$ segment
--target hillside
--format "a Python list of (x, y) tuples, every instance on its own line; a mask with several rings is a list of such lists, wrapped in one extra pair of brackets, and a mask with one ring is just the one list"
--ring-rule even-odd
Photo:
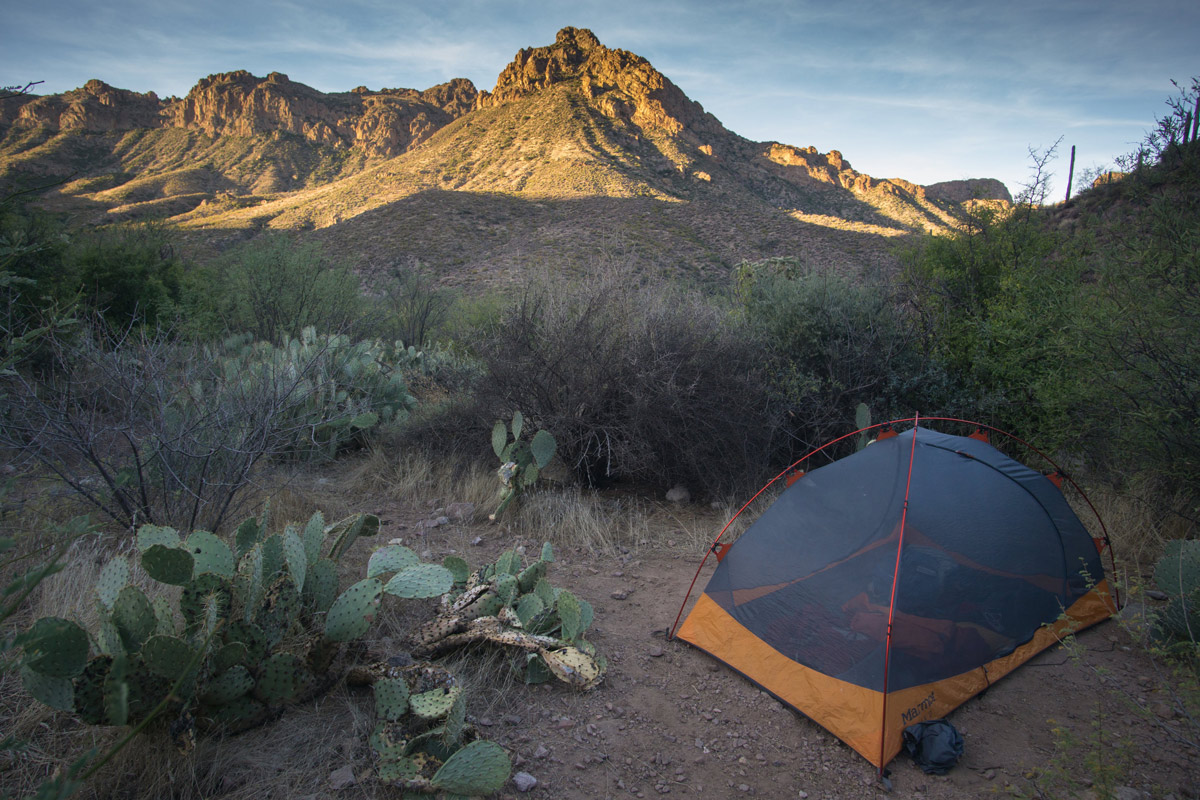
[(606, 47), (588, 30), (565, 28), (551, 46), (525, 49), (503, 70), (490, 93), (460, 79), (423, 91), (396, 88), (324, 94), (274, 72), (263, 80), (241, 71), (205, 78), (183, 99), (133, 93), (95, 81), (64, 95), (8, 100), (0, 109), (0, 182), (21, 188), (59, 182), (44, 192), (42, 203), (93, 224), (149, 217), (167, 218), (197, 244), (219, 248), (266, 228), (312, 230), (363, 271), (418, 260), (440, 270), (446, 283), (494, 282), (529, 264), (585, 267), (602, 259), (632, 260), (679, 275), (719, 278), (741, 259), (797, 255), (816, 265), (885, 272), (894, 266), (894, 243), (912, 233), (950, 229), (966, 199), (1010, 199), (1002, 183), (985, 180), (925, 187), (897, 178), (882, 180), (857, 172), (840, 152), (748, 140), (727, 129), (644, 59), (630, 52)]

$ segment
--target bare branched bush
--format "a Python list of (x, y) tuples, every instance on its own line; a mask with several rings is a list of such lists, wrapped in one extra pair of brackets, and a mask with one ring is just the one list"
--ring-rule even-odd
[(487, 409), (499, 417), (520, 409), (535, 426), (551, 431), (558, 442), (558, 457), (590, 486), (604, 485), (620, 479), (661, 487), (681, 483), (714, 494), (760, 477), (767, 463), (773, 429), (766, 405), (763, 378), (752, 337), (720, 309), (694, 296), (668, 288), (640, 285), (632, 274), (617, 270), (576, 282), (533, 281), (504, 314), (500, 324), (485, 334), (477, 349), (488, 370), (478, 389)]
[(145, 523), (214, 530), (241, 513), (245, 493), (263, 462), (285, 454), (294, 459), (300, 443), (325, 450), (320, 432), (355, 423), (362, 410), (333, 401), (314, 402), (314, 391), (335, 394), (313, 378), (328, 370), (326, 348), (309, 348), (307, 358), (262, 358), (226, 356), (220, 349), (177, 342), (164, 332), (138, 328), (115, 334), (98, 322), (75, 336), (56, 336), (48, 346), (51, 362), (38, 372), (16, 369), (5, 378), (5, 407), (0, 418), (0, 447), (8, 449), (15, 467), (48, 473), (124, 528)]

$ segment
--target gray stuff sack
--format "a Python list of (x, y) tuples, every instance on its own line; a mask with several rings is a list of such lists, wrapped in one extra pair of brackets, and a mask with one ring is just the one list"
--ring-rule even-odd
[(962, 737), (954, 727), (945, 718), (917, 723), (906, 728), (903, 733), (904, 744), (910, 755), (926, 774), (944, 774), (957, 763), (964, 750)]

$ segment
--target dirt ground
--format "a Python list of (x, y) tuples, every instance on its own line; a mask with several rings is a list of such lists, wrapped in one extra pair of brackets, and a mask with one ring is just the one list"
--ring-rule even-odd
[[(888, 795), (870, 764), (829, 733), (696, 648), (665, 638), (698, 565), (703, 545), (667, 549), (621, 548), (606, 556), (559, 546), (550, 580), (593, 603), (597, 619), (588, 637), (607, 656), (610, 667), (602, 685), (587, 694), (572, 693), (560, 685), (508, 685), (489, 699), (486, 685), (477, 687), (475, 724), (512, 754), (515, 772), (533, 775), (538, 784), (525, 795), (511, 781), (501, 797), (620, 798), (666, 795), (717, 798), (955, 798), (1005, 795), (1039, 797), (1103, 796), (1101, 774), (1115, 774), (1110, 784), (1121, 798), (1198, 797), (1198, 768), (1174, 742), (1186, 723), (1173, 713), (1152, 665), (1119, 621), (1108, 621), (1082, 633), (1074, 650), (1051, 648), (951, 714), (950, 719), (965, 739), (965, 754), (947, 776), (926, 775), (904, 754), (890, 764), (893, 791)], [(457, 553), (474, 565), (488, 561), (515, 544), (511, 535), (494, 525), (448, 525), (426, 531), (419, 526), (428, 509), (393, 506), (375, 510), (385, 520), (380, 540), (399, 538), (429, 559)], [(705, 566), (691, 601), (710, 577), (715, 562)], [(531, 554), (541, 542), (525, 541)]]
[[(589, 800), (654, 797), (825, 799), (894, 797), (939, 799), (1000, 796), (1043, 798), (1200, 798), (1200, 771), (1178, 739), (1196, 735), (1195, 726), (1175, 713), (1156, 668), (1120, 621), (1108, 621), (1080, 634), (1076, 648), (1046, 651), (949, 715), (966, 742), (963, 760), (945, 776), (926, 776), (903, 754), (890, 764), (893, 791), (886, 792), (871, 764), (823, 729), (691, 645), (665, 639), (706, 547), (722, 521), (721, 512), (704, 507), (664, 507), (643, 541), (627, 535), (596, 551), (557, 542), (549, 580), (592, 602), (597, 616), (588, 637), (607, 658), (610, 668), (599, 687), (581, 695), (556, 682), (528, 687), (515, 674), (505, 653), (477, 652), (450, 661), (468, 687), (468, 713), (483, 737), (501, 744), (513, 758), (513, 777), (497, 797)], [(401, 796), (376, 781), (367, 735), (374, 724), (368, 696), (342, 685), (313, 703), (289, 709), (278, 721), (229, 739), (204, 742), (183, 759), (165, 743), (142, 737), (79, 796), (109, 799), (192, 798), (319, 800), (374, 800)], [(500, 525), (471, 520), (426, 526), (453, 497), (408, 502), (360, 496), (343, 501), (382, 518), (380, 535), (357, 543), (344, 565), (343, 585), (362, 570), (372, 549), (398, 539), (429, 561), (459, 554), (475, 567), (493, 560), (505, 549), (523, 545), (532, 557), (543, 544)], [(90, 745), (103, 746), (120, 731), (82, 726), (67, 715), (31, 707), (18, 688), (0, 715), (0, 729), (23, 715), (35, 741), (22, 758), (42, 760), (28, 771), (43, 777)], [(412, 600), (385, 611), (358, 658), (383, 659), (405, 652), (404, 633), (432, 609)], [(0, 762), (0, 792), (28, 789), (17, 785), (16, 763)], [(699, 578), (693, 601), (715, 567), (709, 564)], [(515, 780), (523, 773), (537, 782), (523, 791)]]

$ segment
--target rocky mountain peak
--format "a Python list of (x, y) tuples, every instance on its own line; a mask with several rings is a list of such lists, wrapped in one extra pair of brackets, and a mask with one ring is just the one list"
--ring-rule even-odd
[(703, 136), (724, 130), (719, 121), (686, 95), (644, 58), (628, 51), (605, 47), (589, 29), (569, 27), (559, 30), (554, 45), (522, 49), (501, 73), (492, 92), (480, 92), (478, 106), (484, 108), (532, 95), (556, 85), (577, 81), (584, 95), (605, 115), (628, 122), (649, 132), (681, 135)]

